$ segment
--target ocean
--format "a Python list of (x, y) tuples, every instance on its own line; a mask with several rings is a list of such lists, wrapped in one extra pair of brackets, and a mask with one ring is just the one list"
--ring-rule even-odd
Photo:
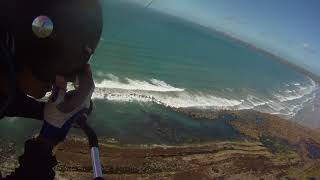
[[(239, 110), (250, 109), (281, 116), (290, 119), (300, 110), (314, 99), (318, 85), (310, 78), (280, 63), (271, 56), (232, 40), (221, 33), (202, 28), (198, 25), (145, 8), (113, 1), (103, 1), (104, 13), (104, 29), (100, 44), (91, 60), (96, 86), (96, 90), (93, 96), (95, 104), (95, 111), (90, 121), (100, 137), (112, 139), (124, 144), (179, 144), (193, 142), (202, 142), (217, 139), (233, 139), (240, 136), (228, 125), (220, 122), (213, 122), (206, 120), (195, 120), (183, 114), (173, 111), (174, 108), (198, 109), (211, 111), (216, 110)], [(0, 136), (6, 136), (12, 132), (20, 131), (13, 139), (24, 139), (37, 132), (41, 124), (38, 122), (22, 121), (16, 118), (0, 122)]]

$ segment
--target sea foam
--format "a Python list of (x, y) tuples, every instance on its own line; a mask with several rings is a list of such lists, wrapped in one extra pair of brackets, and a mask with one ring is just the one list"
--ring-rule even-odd
[[(312, 79), (309, 79), (307, 83), (303, 85), (297, 82), (288, 83), (284, 84), (281, 90), (275, 90), (268, 95), (258, 95), (248, 91), (246, 97), (241, 97), (234, 94), (231, 96), (225, 95), (218, 95), (213, 92), (206, 93), (187, 90), (186, 88), (175, 87), (159, 79), (140, 80), (129, 78), (125, 78), (121, 79), (115, 75), (109, 74), (100, 74), (99, 76), (104, 78), (103, 80), (96, 82), (96, 89), (93, 98), (96, 99), (101, 99), (118, 102), (130, 102), (153, 103), (174, 108), (190, 108), (213, 109), (240, 110), (251, 109), (272, 114), (279, 114), (288, 117), (294, 116), (303, 106), (303, 104), (313, 99), (312, 93), (319, 87)], [(235, 92), (228, 90), (230, 94)]]
[(168, 84), (163, 81), (155, 79), (152, 79), (148, 81), (138, 80), (127, 78), (125, 78), (123, 82), (116, 76), (115, 76), (111, 74), (107, 74), (108, 79), (104, 79), (104, 80), (100, 82), (96, 82), (96, 87), (101, 88), (119, 89), (130, 90), (154, 91), (157, 92), (180, 92), (185, 90), (183, 89), (174, 87)]

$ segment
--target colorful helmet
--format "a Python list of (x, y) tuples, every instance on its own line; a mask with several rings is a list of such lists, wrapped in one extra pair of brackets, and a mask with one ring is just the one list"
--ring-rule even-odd
[(30, 67), (35, 76), (39, 79), (45, 81), (54, 81), (56, 75), (73, 76), (79, 72), (88, 62), (92, 54), (96, 48), (101, 36), (103, 26), (101, 6), (99, 0), (2, 0), (0, 10), (2, 11), (0, 15), (7, 19), (15, 42), (15, 53), (14, 60), (16, 65), (21, 67), (26, 66)]

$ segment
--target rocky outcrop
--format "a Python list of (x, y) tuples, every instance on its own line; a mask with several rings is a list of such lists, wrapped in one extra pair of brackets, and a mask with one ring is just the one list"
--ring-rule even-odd
[[(311, 168), (307, 165), (311, 163), (320, 167), (320, 161), (304, 161), (295, 150), (288, 149), (287, 151), (273, 152), (261, 142), (227, 142), (214, 142), (203, 144), (184, 146), (159, 146), (137, 147), (112, 147), (105, 145), (101, 146), (101, 153), (104, 170), (107, 179), (168, 179), (179, 179), (183, 180), (202, 179), (266, 179), (288, 178), (292, 177), (289, 173), (295, 169), (304, 168)], [(86, 145), (80, 141), (69, 140), (58, 150), (57, 155), (60, 163), (58, 168), (60, 176), (72, 179), (91, 179), (91, 169), (90, 158), (86, 149)], [(308, 178), (320, 176), (316, 170), (310, 171)], [(296, 178), (299, 176), (292, 176)]]

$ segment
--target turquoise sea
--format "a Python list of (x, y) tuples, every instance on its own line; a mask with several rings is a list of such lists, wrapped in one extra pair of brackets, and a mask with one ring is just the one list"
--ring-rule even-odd
[[(289, 119), (295, 115), (305, 104), (311, 102), (318, 87), (313, 80), (279, 63), (272, 57), (244, 46), (223, 35), (183, 20), (140, 7), (115, 1), (103, 1), (104, 13), (104, 29), (100, 44), (91, 62), (94, 72), (96, 87), (94, 98), (96, 108), (93, 116), (90, 121), (98, 133), (100, 137), (113, 138), (121, 143), (127, 144), (171, 144), (191, 142), (200, 142), (210, 140), (236, 138), (240, 136), (224, 123), (212, 122), (205, 120), (196, 121), (182, 114), (173, 111), (172, 108), (181, 108), (210, 110), (231, 109), (237, 110), (250, 109), (282, 116)], [(18, 139), (23, 139), (38, 131), (40, 123), (27, 120), (12, 119), (0, 122), (0, 136), (10, 136), (11, 132), (18, 132), (11, 138)]]

